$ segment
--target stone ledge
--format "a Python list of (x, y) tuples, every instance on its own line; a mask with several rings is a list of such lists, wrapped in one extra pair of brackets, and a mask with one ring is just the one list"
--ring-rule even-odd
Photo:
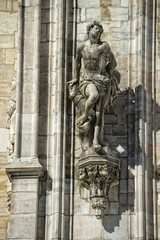
[(90, 156), (86, 157), (80, 159), (78, 164), (80, 168), (81, 167), (84, 167), (88, 165), (88, 164), (95, 165), (95, 164), (102, 165), (106, 164), (114, 166), (120, 168), (120, 161), (119, 159), (112, 156), (106, 155), (107, 156), (103, 155), (98, 155), (100, 156), (94, 155), (88, 155)]
[(10, 180), (10, 182), (12, 178), (35, 177), (43, 177), (44, 174), (43, 169), (43, 168), (40, 163), (36, 162), (38, 163), (19, 162), (18, 164), (17, 162), (15, 163), (12, 162), (11, 164), (6, 167), (5, 168), (7, 174)]

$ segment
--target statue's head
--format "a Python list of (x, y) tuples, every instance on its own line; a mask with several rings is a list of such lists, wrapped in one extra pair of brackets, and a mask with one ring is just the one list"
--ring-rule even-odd
[(100, 40), (101, 35), (103, 32), (103, 28), (101, 24), (97, 21), (95, 21), (87, 25), (87, 33), (90, 39), (91, 36), (94, 40), (95, 39)]

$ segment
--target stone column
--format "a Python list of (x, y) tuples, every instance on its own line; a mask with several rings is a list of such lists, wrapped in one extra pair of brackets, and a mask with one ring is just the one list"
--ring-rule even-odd
[[(49, 46), (50, 44), (49, 69), (50, 73), (49, 84), (49, 113), (48, 130), (49, 134), (48, 139), (48, 154), (47, 161), (48, 185), (46, 195), (46, 218), (45, 239), (72, 239), (72, 208), (73, 194), (72, 190), (73, 186), (73, 179), (72, 175), (73, 166), (71, 162), (71, 128), (72, 124), (71, 111), (71, 103), (68, 104), (67, 88), (66, 84), (67, 80), (72, 80), (72, 66), (73, 26), (73, 7), (74, 9), (73, 1), (56, 0), (50, 2), (50, 39)], [(48, 186), (52, 182), (52, 188)]]
[(155, 52), (155, 33), (156, 5), (155, 1), (145, 1), (137, 3), (137, 21), (136, 25), (139, 25), (139, 29), (136, 33), (136, 76), (137, 86), (135, 89), (135, 150), (135, 205), (136, 239), (157, 239), (156, 234), (157, 236), (156, 229), (157, 221), (154, 217), (154, 214), (156, 214), (154, 194), (155, 192), (155, 167), (156, 163), (155, 154), (155, 143), (156, 125), (155, 120), (157, 103), (156, 96), (156, 84), (155, 73), (156, 69)]
[(154, 168), (157, 173), (157, 175), (153, 181), (154, 185), (154, 203), (153, 201), (154, 207), (154, 225), (155, 239), (156, 239), (160, 240), (160, 5), (158, 0), (154, 0), (155, 12), (155, 25), (154, 29), (155, 33), (154, 39), (155, 43), (155, 53), (156, 51), (155, 59), (156, 61), (154, 65), (154, 70), (155, 68), (154, 75), (154, 84), (155, 92), (154, 97), (155, 101), (154, 108), (154, 129), (153, 133), (154, 143), (153, 153), (154, 159)]
[(39, 182), (39, 178), (42, 174), (42, 167), (39, 162), (38, 157), (38, 134), (39, 102), (39, 66), (40, 56), (39, 49), (40, 51), (41, 17), (41, 0), (26, 1), (19, 0), (18, 23), (18, 55), (17, 78), (16, 107), (16, 122), (14, 155), (12, 163), (5, 169), (12, 183), (11, 210), (9, 227), (8, 232), (8, 239), (37, 239), (38, 197)]

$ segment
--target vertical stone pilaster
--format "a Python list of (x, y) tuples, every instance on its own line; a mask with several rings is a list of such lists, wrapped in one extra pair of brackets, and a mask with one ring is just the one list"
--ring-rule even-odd
[(159, 1), (157, 0), (158, 1), (154, 1), (155, 7), (155, 17), (156, 15), (155, 24), (155, 51), (156, 51), (155, 60), (154, 84), (155, 92), (154, 97), (155, 101), (154, 108), (154, 130), (153, 134), (154, 140), (154, 150), (153, 148), (154, 164), (155, 172), (159, 173), (158, 174), (157, 178), (155, 178), (154, 185), (154, 220), (155, 238), (160, 239), (160, 182), (159, 175), (160, 155), (160, 123), (159, 125), (160, 119), (160, 69), (160, 8)]
[(39, 178), (42, 174), (42, 167), (39, 162), (38, 157), (38, 140), (39, 118), (39, 84), (40, 62), (40, 45), (41, 23), (41, 0), (27, 1), (19, 0), (18, 23), (18, 53), (17, 80), (16, 103), (16, 118), (15, 141), (14, 155), (12, 163), (6, 169), (6, 171), (9, 176), (12, 183), (11, 210), (8, 234), (8, 239), (37, 239), (37, 230), (38, 208)]
[(18, 56), (17, 79), (17, 89), (16, 96), (17, 94), (16, 107), (16, 125), (15, 142), (15, 146), (13, 162), (24, 161), (30, 161), (31, 159), (38, 162), (38, 128), (39, 106), (39, 84), (40, 62), (40, 46), (41, 24), (41, 0), (35, 1), (20, 1), (19, 2), (18, 29)]
[(135, 235), (136, 239), (145, 239), (146, 234), (145, 227), (145, 164), (146, 160), (145, 151), (145, 136), (144, 138), (145, 132), (145, 116), (146, 112), (145, 105), (145, 85), (144, 81), (145, 61), (145, 51), (144, 47), (145, 43), (145, 35), (144, 31), (145, 31), (144, 25), (145, 21), (145, 2), (138, 2), (136, 5), (136, 9), (137, 13), (136, 22), (139, 31), (136, 32), (135, 42), (137, 51), (135, 52), (136, 62), (135, 69), (136, 73), (135, 96), (135, 146), (136, 144), (135, 151), (135, 214), (136, 224)]
[(66, 82), (72, 78), (73, 42), (73, 29), (74, 25), (73, 16), (73, 10), (75, 7), (72, 1), (57, 0), (50, 2), (50, 32), (49, 45), (50, 49), (49, 60), (49, 109), (48, 130), (49, 134), (48, 139), (48, 161), (47, 165), (48, 183), (52, 183), (52, 188), (47, 187), (46, 198), (46, 223), (45, 239), (72, 239), (72, 204), (73, 194), (72, 190), (73, 178), (72, 174), (73, 168), (71, 161), (71, 131), (72, 121), (71, 104), (68, 104), (67, 87)]
[(135, 206), (136, 228), (136, 239), (156, 239), (156, 227), (154, 227), (157, 223), (153, 216), (155, 211), (155, 200), (153, 195), (155, 191), (155, 143), (154, 137), (155, 131), (155, 106), (157, 106), (155, 87), (156, 82), (155, 75), (156, 67), (155, 56), (155, 37), (156, 1), (145, 1), (137, 4), (137, 25), (138, 27), (136, 43), (136, 77), (135, 100), (135, 170)]

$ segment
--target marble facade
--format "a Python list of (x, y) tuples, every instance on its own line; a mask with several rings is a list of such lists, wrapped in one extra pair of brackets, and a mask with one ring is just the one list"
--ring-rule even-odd
[[(139, 240), (160, 239), (160, 124), (160, 4), (158, 0), (93, 0), (1, 0), (0, 5), (0, 110), (1, 115), (0, 122), (0, 239), (21, 240), (37, 239), (42, 240), (60, 239), (67, 240)], [(80, 186), (77, 166), (82, 149), (75, 126), (75, 118), (78, 114), (68, 96), (67, 82), (73, 78), (74, 62), (77, 46), (86, 39), (86, 26), (94, 20), (98, 21), (103, 25), (104, 31), (101, 39), (108, 42), (117, 60), (116, 72), (119, 83), (120, 92), (113, 107), (104, 115), (104, 139), (119, 156), (121, 169), (119, 180), (119, 185), (113, 186), (109, 192), (109, 206), (105, 210), (103, 220), (97, 220), (91, 205), (88, 190)], [(16, 108), (14, 154), (9, 155), (7, 148), (9, 142), (10, 130), (6, 125), (7, 113), (7, 106), (12, 99), (11, 82), (16, 73)]]

